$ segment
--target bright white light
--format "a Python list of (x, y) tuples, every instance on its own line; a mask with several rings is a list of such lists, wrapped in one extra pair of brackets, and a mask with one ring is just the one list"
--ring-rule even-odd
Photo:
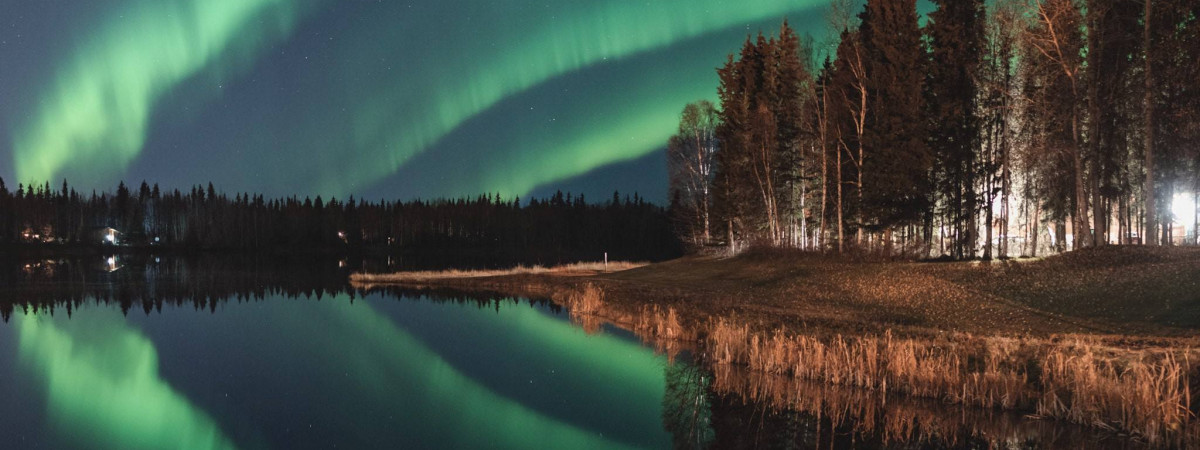
[(111, 234), (106, 235), (106, 239), (110, 242), (115, 242), (115, 235)]
[(1174, 196), (1171, 209), (1175, 219), (1175, 223), (1189, 225), (1194, 221), (1196, 210), (1195, 199), (1193, 193), (1179, 193)]

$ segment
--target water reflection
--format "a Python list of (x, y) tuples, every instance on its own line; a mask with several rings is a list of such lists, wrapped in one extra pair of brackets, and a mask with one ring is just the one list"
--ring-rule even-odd
[(124, 323), (124, 318), (112, 311), (99, 311), (85, 320), (70, 321), (35, 315), (18, 316), (16, 322), (20, 363), (44, 385), (47, 396), (47, 410), (57, 435), (66, 439), (69, 445), (117, 449), (228, 449), (235, 448), (206, 413), (197, 409), (159, 377), (157, 353), (151, 342)]
[(138, 255), (97, 255), (84, 257), (28, 260), (0, 259), (0, 305), (0, 319), (8, 321), (16, 307), (26, 311), (44, 311), (52, 314), (59, 309), (70, 315), (74, 309), (86, 303), (116, 304), (126, 313), (137, 307), (146, 313), (162, 310), (163, 306), (190, 306), (196, 309), (215, 310), (221, 302), (259, 300), (276, 295), (289, 297), (308, 296), (319, 298), (339, 294), (353, 294), (346, 281), (349, 273), (362, 265), (338, 268), (336, 260), (307, 257), (233, 256), (169, 257)]
[(663, 400), (664, 408), (663, 423), (665, 428), (672, 433), (673, 441), (676, 448), (706, 449), (711, 447), (715, 439), (715, 433), (713, 429), (712, 404), (711, 393), (712, 373), (693, 363), (678, 360), (665, 369), (666, 387)]
[[(837, 388), (708, 364), (677, 342), (640, 345), (631, 334), (595, 323), (586, 324), (601, 335), (591, 337), (548, 301), (515, 300), (501, 295), (387, 288), (366, 292), (351, 288), (338, 261), (234, 259), (122, 258), (120, 271), (71, 260), (15, 264), (0, 277), (0, 311), (10, 326), (0, 326), (0, 373), (13, 360), (25, 374), (0, 416), (44, 408), (46, 433), (33, 440), (50, 447), (161, 448), (382, 448), (401, 447), (520, 448), (999, 448), (1139, 448), (1138, 442), (1048, 420), (1032, 420), (1019, 414), (944, 405), (935, 401), (880, 396), (873, 392)], [(3, 343), (11, 333), (15, 355), (6, 356)], [(0, 434), (22, 435), (0, 422)], [(653, 347), (673, 357), (655, 356)]]
[[(723, 420), (717, 424), (718, 446), (723, 448), (744, 447), (750, 442), (791, 442), (806, 448), (915, 448), (943, 449), (976, 448), (1034, 449), (1039, 448), (1070, 449), (1120, 449), (1145, 448), (1143, 444), (1121, 436), (1051, 420), (1039, 420), (1016, 412), (948, 405), (935, 400), (898, 396), (886, 397), (876, 392), (828, 385), (744, 370), (736, 367), (718, 366), (713, 373), (712, 392), (715, 397), (714, 410), (726, 411), (721, 418), (738, 417), (732, 420)], [(721, 432), (731, 426), (735, 432)]]
[[(403, 443), (421, 447), (437, 445), (459, 448), (535, 448), (624, 448), (619, 443), (535, 410), (491, 390), (479, 380), (466, 375), (407, 331), (398, 327), (386, 316), (376, 311), (370, 302), (349, 303), (348, 298), (339, 296), (322, 301), (292, 304), (288, 312), (273, 333), (282, 341), (265, 346), (265, 350), (282, 345), (301, 346), (306, 354), (287, 365), (308, 374), (328, 373), (309, 377), (309, 389), (320, 392), (336, 392), (345, 400), (326, 406), (324, 414), (353, 416), (364, 410), (389, 411), (392, 421), (411, 424)], [(353, 385), (344, 385), (338, 372), (353, 374)], [(296, 340), (287, 337), (304, 334), (322, 338)], [(351, 446), (371, 446), (369, 441), (351, 442)], [(277, 310), (262, 320), (281, 315)], [(367, 435), (371, 430), (358, 430)]]
[[(178, 274), (156, 267), (110, 272), (94, 267), (72, 271), (77, 277), (64, 276), (62, 269), (42, 278), (26, 277), (5, 290), (12, 329), (20, 339), (18, 353), (31, 385), (43, 385), (46, 399), (38, 401), (27, 388), (17, 403), (47, 403), (53, 436), (69, 438), (67, 445), (84, 448), (110, 442), (114, 448), (229, 448), (232, 441), (249, 448), (390, 448), (394, 447), (521, 448), (643, 448), (670, 445), (658, 423), (664, 361), (635, 342), (612, 337), (590, 338), (545, 303), (455, 299), (478, 308), (464, 308), (452, 302), (360, 295), (347, 288), (344, 276), (334, 280), (283, 269), (234, 276), (226, 282), (191, 264)], [(490, 355), (460, 351), (451, 345), (482, 350)], [(218, 314), (195, 314), (194, 309)]]

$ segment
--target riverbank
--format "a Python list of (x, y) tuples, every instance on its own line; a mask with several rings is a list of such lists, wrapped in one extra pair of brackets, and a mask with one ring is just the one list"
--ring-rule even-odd
[[(745, 365), (757, 371), (885, 392), (893, 392), (982, 407), (1010, 409), (1133, 433), (1148, 441), (1164, 443), (1197, 436), (1191, 394), (1200, 356), (1195, 350), (1200, 322), (1200, 250), (1183, 248), (1162, 249), (1129, 247), (1088, 250), (1043, 259), (981, 263), (866, 262), (779, 251), (755, 251), (734, 258), (692, 257), (619, 272), (587, 275), (520, 274), (507, 276), (424, 280), (407, 286), (499, 291), (513, 295), (549, 298), (568, 307), (586, 329), (604, 320), (631, 330), (665, 352), (679, 345), (696, 345), (714, 365)], [(351, 279), (365, 289), (363, 275)]]

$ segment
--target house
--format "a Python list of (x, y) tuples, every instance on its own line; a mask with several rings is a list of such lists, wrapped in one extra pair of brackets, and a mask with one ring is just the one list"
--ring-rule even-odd
[(97, 243), (105, 245), (118, 245), (121, 243), (122, 233), (114, 228), (108, 227), (97, 227), (88, 230), (87, 235), (87, 241), (91, 243)]

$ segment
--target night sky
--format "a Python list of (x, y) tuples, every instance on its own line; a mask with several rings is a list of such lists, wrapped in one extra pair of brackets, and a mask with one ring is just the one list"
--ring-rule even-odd
[(65, 177), (81, 191), (111, 190), (118, 180), (155, 182), (172, 189), (212, 181), (220, 190), (260, 192), (271, 196), (306, 195), (400, 199), (499, 193), (507, 197), (570, 190), (601, 201), (617, 189), (661, 202), (665, 197), (665, 160), (660, 149), (675, 130), (682, 107), (691, 100), (716, 98), (716, 69), (749, 33), (774, 32), (786, 16), (798, 30), (825, 38), (825, 0), (559, 0), (553, 1), (161, 0), (0, 0), (0, 175), (13, 190), (18, 181), (50, 182), (56, 189)]

